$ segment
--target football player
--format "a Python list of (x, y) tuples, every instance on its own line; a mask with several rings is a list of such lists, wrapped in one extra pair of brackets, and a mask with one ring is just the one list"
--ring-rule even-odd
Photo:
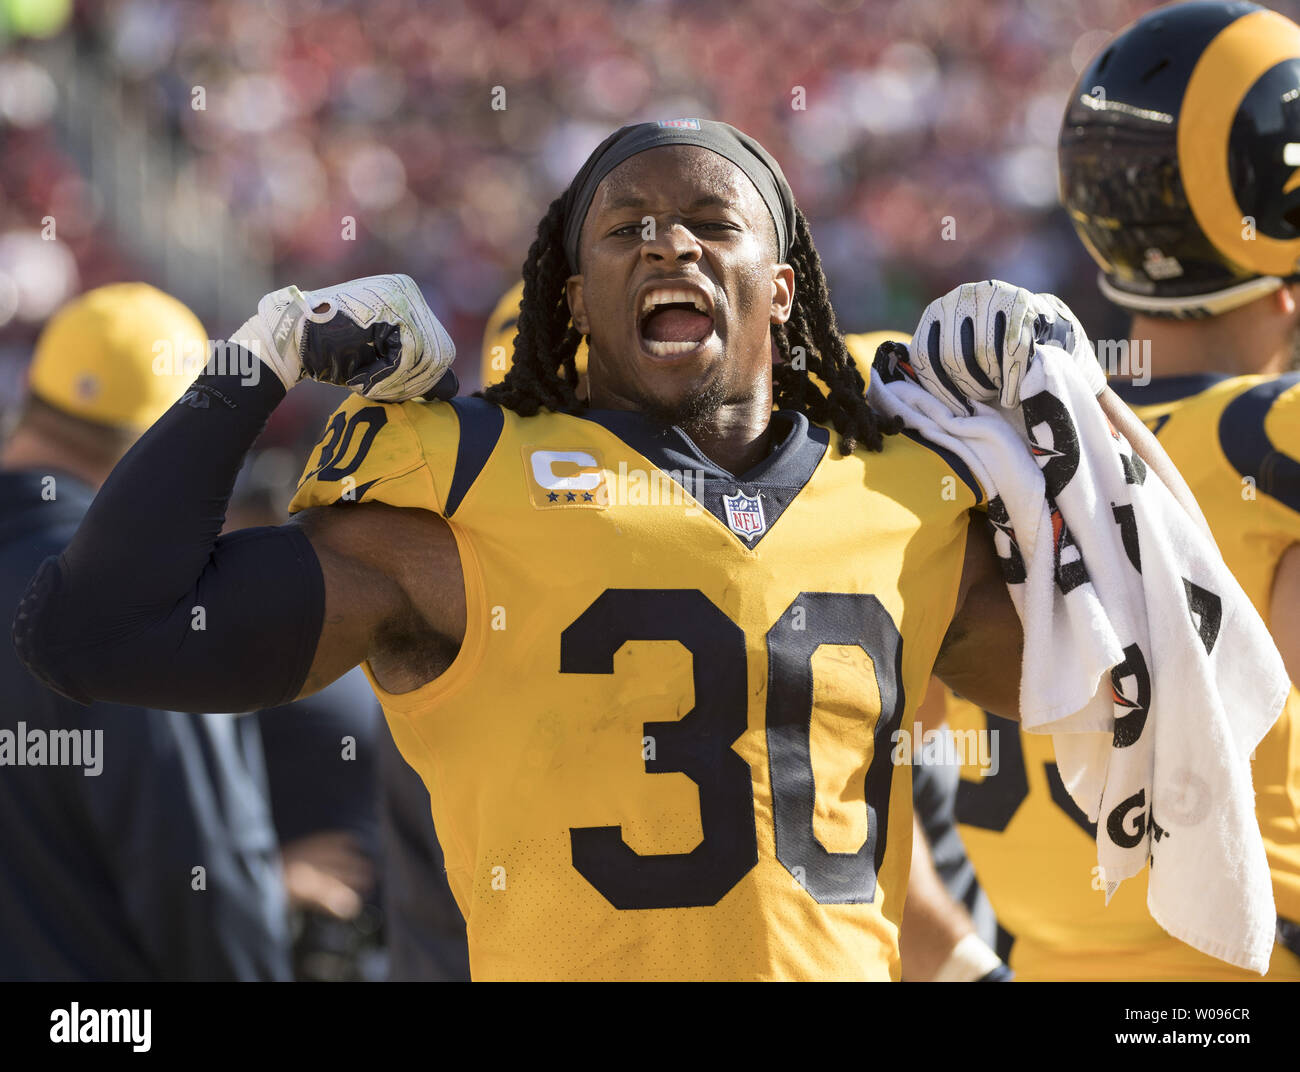
[[(927, 766), (913, 771), (914, 833), (905, 909), (900, 927), (899, 940), (903, 978), (910, 981), (967, 981), (1002, 980), (1011, 974), (991, 947), (996, 938), (996, 926), (986, 900), (975, 884), (973, 870), (965, 855), (953, 820), (957, 774), (949, 781)], [(522, 281), (503, 295), (488, 318), (481, 347), (481, 381), (486, 387), (502, 382), (513, 360), (523, 286)], [(857, 365), (869, 375), (875, 351), (883, 341), (909, 342), (906, 332), (883, 331), (845, 336), (846, 349)], [(578, 374), (577, 397), (586, 397), (587, 347), (583, 340), (575, 353), (575, 368)], [(940, 842), (944, 854), (939, 862), (932, 856), (930, 844)], [(980, 934), (970, 912), (979, 912)], [(813, 382), (823, 391), (826, 386), (813, 376)]]
[[(294, 287), (264, 297), (257, 312), (114, 472), (65, 554), (44, 562), (15, 618), (15, 645), (31, 669), (67, 695), (158, 702), (183, 710), (263, 708), (318, 689), (361, 662), (403, 752), (428, 785), (453, 891), (466, 919), (476, 979), (887, 979), (899, 977), (898, 929), (912, 840), (909, 768), (891, 765), (891, 734), (917, 705), (932, 671), (986, 708), (1015, 717), (1022, 635), (983, 522), (968, 517), (983, 492), (958, 459), (876, 417), (838, 330), (812, 237), (775, 160), (753, 140), (721, 122), (677, 120), (624, 127), (603, 141), (542, 221), (526, 262), (514, 361), (502, 384), (443, 405), (413, 400), (452, 394), (452, 345), (406, 276), (375, 277), (304, 295)], [(217, 535), (236, 470), (271, 410), (304, 375), (353, 387), (311, 456), (285, 525)], [(1026, 292), (989, 282), (971, 291), (1008, 314), (975, 358), (1027, 361), (1046, 314)], [(1147, 431), (1110, 398), (1093, 363), (1108, 414), (1139, 441)], [(589, 402), (577, 397), (576, 349), (587, 337)]]
[[(1212, 1), (1158, 8), (1121, 32), (1085, 69), (1070, 99), (1060, 134), (1060, 192), (1081, 239), (1100, 267), (1099, 284), (1106, 297), (1132, 313), (1131, 338), (1121, 348), (1098, 344), (1120, 394), (1160, 437), (1203, 509), (1226, 561), (1270, 627), (1294, 681), (1300, 674), (1300, 378), (1288, 370), (1300, 331), (1298, 267), (1300, 242), (1300, 26), (1253, 4)], [(991, 778), (968, 771), (958, 795), (958, 817), (970, 857), (1002, 923), (1017, 937), (1009, 960), (1020, 980), (1152, 980), (1260, 978), (1199, 953), (1165, 933), (1149, 916), (1145, 876), (1121, 884), (1108, 907), (1096, 866), (1095, 829), (1062, 786), (1049, 736), (1023, 733), (1002, 717), (952, 699), (948, 718), (957, 731), (996, 729), (1002, 744), (1000, 770)], [(1267, 978), (1300, 980), (1300, 698), (1293, 689), (1283, 714), (1255, 752), (1253, 767), (1257, 812), (1272, 872), (1280, 932)], [(1192, 788), (1164, 807), (1195, 809)], [(1138, 707), (1143, 696), (1116, 697)]]

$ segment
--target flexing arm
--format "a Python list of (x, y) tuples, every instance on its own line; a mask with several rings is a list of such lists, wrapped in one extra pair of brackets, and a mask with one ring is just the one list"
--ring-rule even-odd
[[(364, 659), (373, 658), (395, 683), (403, 655), (419, 649), (422, 636), (434, 631), (463, 636), (464, 606), (454, 542), (445, 522), (431, 513), (364, 503), (306, 510), (288, 524), (218, 535), (236, 472), (257, 430), (242, 429), (227, 413), (177, 406), (152, 427), (113, 472), (64, 555), (46, 561), (20, 607), (14, 636), (21, 656), (46, 683), (74, 699), (115, 701), (168, 710), (239, 711), (275, 706), (322, 688)], [(453, 598), (440, 600), (444, 572)]]
[(450, 663), (464, 637), (466, 617), (463, 577), (455, 541), (445, 520), (429, 511), (400, 509), (377, 503), (321, 507), (301, 511), (290, 524), (301, 524), (317, 554), (324, 577), (325, 599), (324, 621), (315, 654), (299, 695), (308, 695), (321, 689), (366, 659), (382, 686), (392, 693), (409, 691), (439, 675)]
[(431, 345), (445, 370), (449, 358), (408, 307), (423, 300), (404, 277), (383, 277), (324, 292), (319, 333), (287, 320), (285, 291), (267, 297), (245, 329), (259, 330), (266, 362), (241, 365), (263, 375), (207, 373), (143, 436), (111, 474), (66, 551), (44, 562), (19, 607), (14, 626), (14, 645), (31, 670), (51, 687), (81, 702), (98, 699), (185, 711), (242, 711), (277, 705), (323, 686), (366, 657), (396, 661), (425, 634), (445, 630), (457, 638), (456, 601), (439, 602), (439, 570), (454, 560), (454, 542), (444, 522), (428, 513), (350, 505), (311, 512), (295, 523), (220, 535), (225, 509), (242, 459), (289, 386), (304, 374), (349, 384), (371, 397), (391, 397), (394, 378), (425, 392)]

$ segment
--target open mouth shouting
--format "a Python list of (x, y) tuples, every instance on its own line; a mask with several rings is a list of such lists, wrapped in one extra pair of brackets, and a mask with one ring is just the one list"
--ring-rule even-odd
[(694, 284), (672, 281), (660, 281), (643, 286), (638, 307), (638, 331), (641, 347), (646, 354), (655, 358), (675, 358), (687, 356), (702, 348), (714, 334), (713, 304), (706, 292)]

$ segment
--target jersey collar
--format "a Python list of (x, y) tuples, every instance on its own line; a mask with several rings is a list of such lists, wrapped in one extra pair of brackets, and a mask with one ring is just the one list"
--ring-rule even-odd
[[(771, 418), (777, 442), (766, 456), (744, 474), (732, 474), (705, 456), (687, 433), (677, 426), (666, 426), (637, 411), (587, 410), (581, 418), (603, 426), (669, 476), (684, 472), (696, 474), (697, 487), (684, 489), (730, 530), (743, 546), (752, 549), (768, 533), (789, 505), (808, 482), (827, 449), (831, 438), (825, 429), (811, 424), (804, 414), (790, 410), (777, 411)], [(748, 534), (738, 527), (726, 501), (743, 497), (761, 500), (761, 507), (747, 512), (761, 519), (761, 528)]]
[(588, 409), (581, 417), (603, 426), (665, 471), (684, 469), (702, 471), (706, 477), (754, 485), (773, 484), (802, 487), (823, 455), (830, 437), (823, 429), (811, 425), (804, 414), (783, 409), (772, 414), (772, 423), (777, 439), (767, 456), (743, 474), (733, 474), (706, 457), (685, 431), (678, 426), (666, 426), (637, 411)]

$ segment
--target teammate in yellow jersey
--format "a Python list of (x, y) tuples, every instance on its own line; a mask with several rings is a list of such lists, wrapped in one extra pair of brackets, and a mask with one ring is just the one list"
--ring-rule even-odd
[[(502, 297), (492, 311), (485, 326), (481, 348), (480, 381), (484, 388), (499, 384), (503, 381), (513, 362), (515, 340), (517, 335), (520, 309), (523, 296), (523, 282), (512, 286)], [(586, 398), (585, 378), (587, 373), (588, 349), (585, 339), (579, 342), (574, 359), (579, 381), (576, 391), (579, 398)]]
[[(1300, 334), (1299, 287), (1294, 273), (1300, 253), (1300, 159), (1286, 160), (1300, 142), (1300, 27), (1279, 15), (1248, 4), (1213, 2), (1162, 7), (1123, 31), (1085, 68), (1067, 109), (1060, 139), (1061, 193), (1081, 238), (1101, 267), (1100, 285), (1109, 298), (1134, 314), (1124, 346), (1097, 344), (1119, 393), (1154, 430), (1201, 504), (1225, 559), (1273, 632), (1294, 681), (1300, 678), (1300, 375), (1287, 371)], [(1145, 879), (1123, 883), (1106, 908), (1103, 881), (1095, 870), (1095, 831), (1062, 786), (1049, 737), (1030, 734), (963, 701), (951, 700), (949, 720), (956, 731), (997, 729), (1001, 744), (996, 776), (967, 771), (958, 797), (958, 816), (970, 857), (1001, 921), (1016, 937), (1009, 960), (1019, 979), (1256, 979), (1169, 937), (1148, 915)], [(1294, 689), (1282, 716), (1255, 752), (1253, 771), (1259, 820), (1273, 876), (1280, 934), (1267, 978), (1300, 980), (1300, 695)]]
[[(14, 645), (31, 670), (68, 696), (157, 701), (177, 710), (247, 710), (315, 691), (361, 662), (382, 702), (396, 741), (428, 786), (454, 892), (466, 917), (472, 972), (477, 979), (897, 979), (898, 931), (912, 838), (909, 768), (891, 764), (890, 735), (913, 711), (933, 672), (986, 707), (1015, 716), (1022, 633), (984, 525), (967, 517), (982, 493), (956, 458), (877, 421), (839, 333), (810, 232), (775, 161), (754, 141), (722, 123), (690, 119), (632, 125), (611, 134), (545, 216), (528, 257), (512, 368), (483, 398), (450, 398), (452, 345), (406, 276), (375, 277), (316, 292), (275, 291), (113, 474), (66, 552), (43, 563), (15, 617)], [(307, 376), (353, 388), (309, 460), (287, 525), (218, 535), (223, 507), (243, 455), (286, 390)], [(981, 342), (980, 361), (1029, 352), (1037, 326), (1029, 294), (1013, 292), (1022, 316)], [(587, 337), (589, 400), (578, 398), (574, 355)], [(1104, 392), (1101, 403), (1133, 438), (1141, 426)]]

